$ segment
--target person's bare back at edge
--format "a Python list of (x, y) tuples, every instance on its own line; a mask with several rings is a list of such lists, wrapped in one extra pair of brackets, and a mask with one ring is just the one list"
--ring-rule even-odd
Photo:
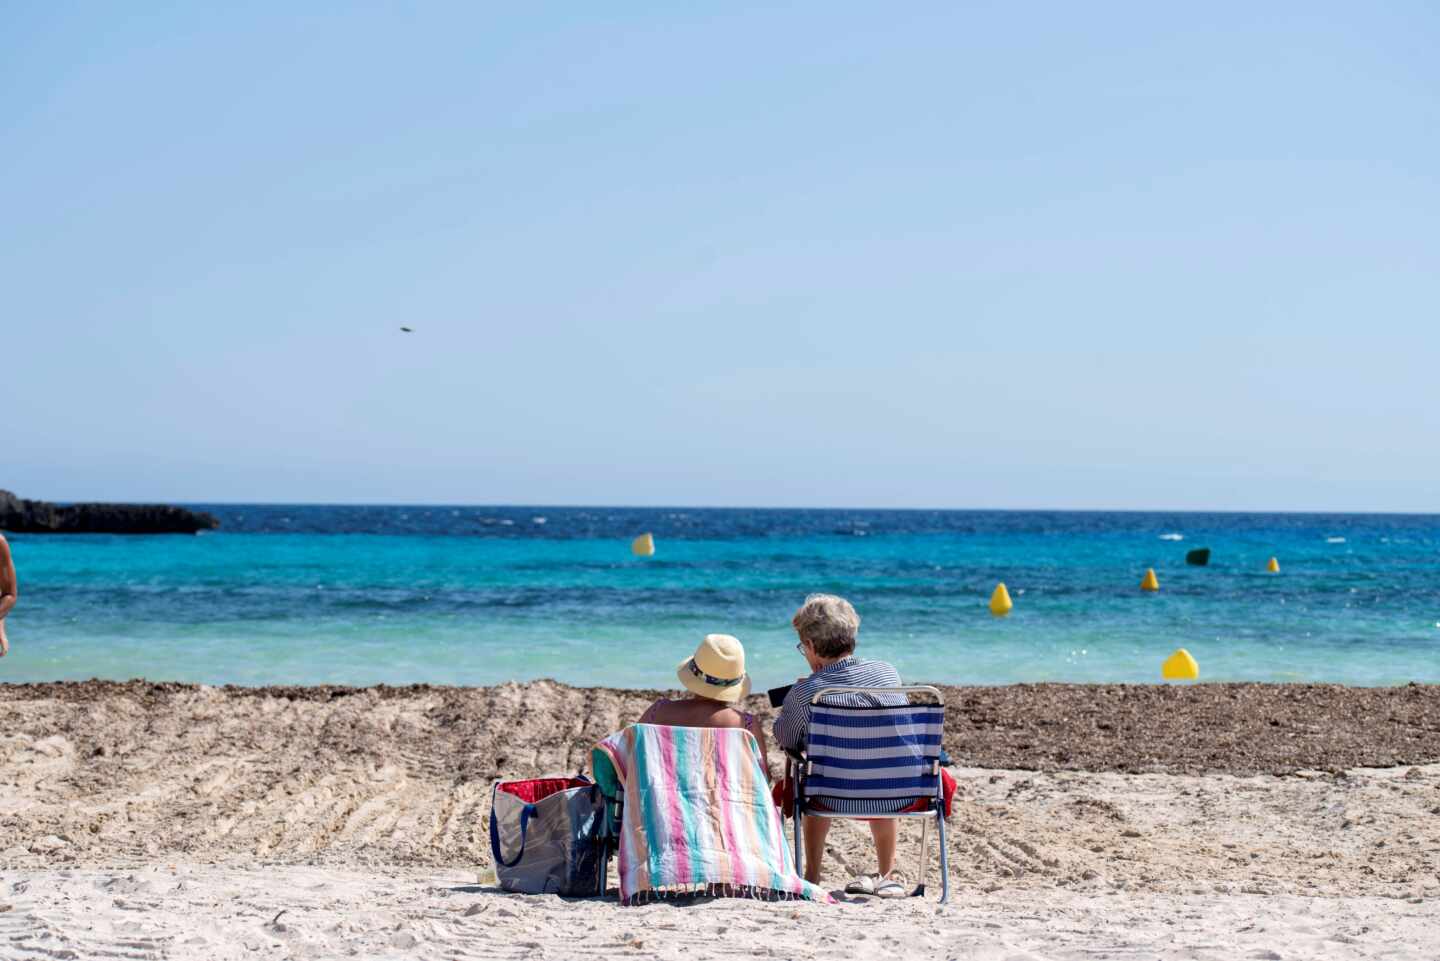
[(10, 547), (4, 536), (0, 533), (0, 658), (9, 652), (9, 644), (5, 627), (6, 617), (18, 599), (18, 581)]
[(677, 699), (662, 698), (651, 705), (643, 714), (638, 722), (681, 727), (714, 728), (745, 728), (754, 734), (760, 747), (762, 766), (769, 778), (768, 759), (763, 726), (754, 716), (722, 702), (692, 694), (688, 697)]

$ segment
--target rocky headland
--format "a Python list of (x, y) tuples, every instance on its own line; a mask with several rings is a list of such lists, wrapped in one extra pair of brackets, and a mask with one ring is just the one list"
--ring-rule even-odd
[(172, 506), (96, 503), (62, 505), (19, 497), (8, 491), (0, 490), (0, 531), (19, 533), (99, 533), (144, 534), (192, 533), (219, 527), (219, 521), (213, 515)]

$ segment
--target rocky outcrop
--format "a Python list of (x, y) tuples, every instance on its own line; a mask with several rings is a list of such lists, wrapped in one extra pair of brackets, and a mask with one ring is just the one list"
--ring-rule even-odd
[(218, 528), (220, 522), (211, 514), (171, 506), (92, 503), (88, 504), (60, 505), (22, 498), (0, 489), (0, 530), (21, 533), (110, 533), (133, 534), (194, 533), (201, 530)]

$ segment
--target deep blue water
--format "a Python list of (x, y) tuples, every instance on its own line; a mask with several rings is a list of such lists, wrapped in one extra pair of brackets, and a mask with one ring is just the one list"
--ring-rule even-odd
[[(1155, 681), (1162, 658), (1183, 645), (1199, 660), (1204, 680), (1321, 680), (1360, 685), (1440, 681), (1440, 516), (1150, 513), (197, 505), (221, 517), (222, 530), (193, 537), (10, 536), (22, 581), (21, 601), (8, 621), (14, 652), (0, 664), (0, 679), (146, 678), (239, 683), (484, 683), (549, 676), (580, 684), (671, 686), (675, 667), (705, 632), (726, 631), (744, 640), (758, 687), (786, 683), (802, 670), (788, 618), (809, 591), (830, 591), (850, 597), (862, 614), (861, 654), (892, 660), (907, 678), (940, 682)], [(994, 620), (985, 606), (998, 581), (1006, 581), (1017, 606), (1009, 618)], [(653, 558), (633, 558), (628, 541), (651, 530), (659, 548)], [(1145, 567), (1156, 568), (1162, 590), (1148, 595), (1137, 588)], [(1210, 567), (1186, 567), (1185, 551), (1212, 548)], [(1283, 565), (1278, 576), (1264, 570), (1271, 555)]]

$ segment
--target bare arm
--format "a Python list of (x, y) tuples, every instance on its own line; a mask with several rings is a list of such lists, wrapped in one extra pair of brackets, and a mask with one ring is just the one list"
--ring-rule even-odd
[(3, 536), (0, 536), (0, 618), (4, 618), (14, 606), (18, 598), (18, 582), (11, 552), (8, 543)]
[(751, 714), (748, 728), (759, 743), (762, 767), (766, 774), (767, 781), (771, 779), (771, 774), (768, 761), (767, 738), (763, 725), (758, 717)]
[(9, 545), (3, 536), (0, 536), (0, 658), (9, 652), (9, 642), (5, 627), (5, 617), (14, 606), (18, 597), (18, 581)]

